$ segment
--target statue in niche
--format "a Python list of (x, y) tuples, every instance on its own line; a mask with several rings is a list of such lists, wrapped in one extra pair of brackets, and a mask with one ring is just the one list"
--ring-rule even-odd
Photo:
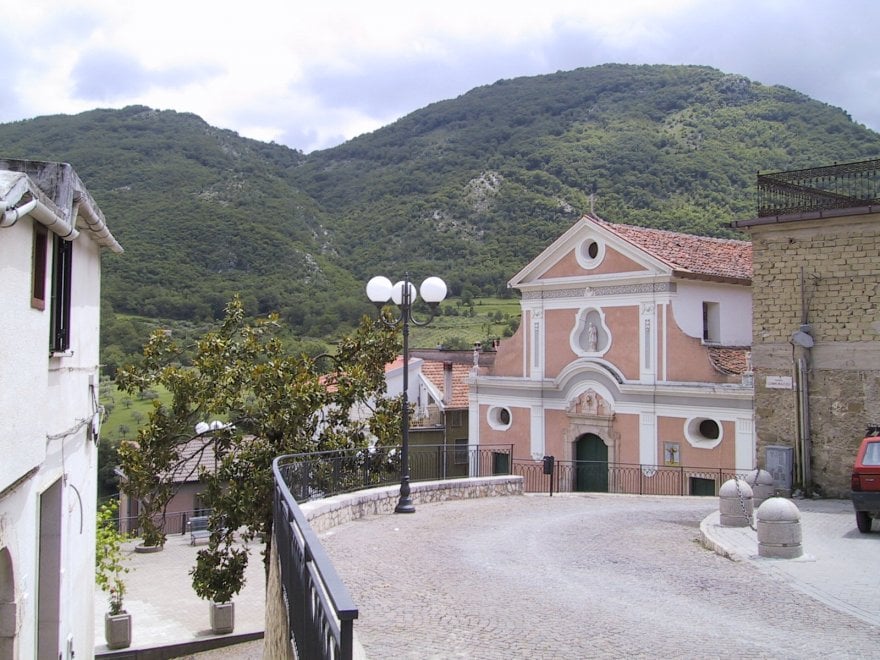
[(588, 335), (587, 337), (588, 349), (589, 352), (596, 352), (598, 349), (598, 330), (594, 322), (591, 320), (589, 323), (587, 331)]

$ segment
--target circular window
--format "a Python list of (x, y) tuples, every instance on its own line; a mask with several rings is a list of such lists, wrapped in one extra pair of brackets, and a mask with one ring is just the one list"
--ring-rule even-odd
[(578, 262), (584, 269), (592, 269), (599, 265), (604, 257), (604, 244), (593, 238), (586, 238), (579, 246), (576, 252)]
[(722, 425), (716, 419), (701, 417), (696, 417), (687, 421), (685, 425), (685, 434), (688, 441), (691, 445), (696, 447), (711, 448), (716, 446), (720, 443), (723, 433)]
[(491, 407), (488, 412), (488, 422), (491, 428), (498, 430), (505, 430), (510, 427), (512, 418), (510, 410), (504, 407)]
[(718, 439), (720, 435), (720, 428), (718, 424), (715, 420), (705, 419), (700, 422), (698, 427), (700, 434), (707, 439), (712, 440)]

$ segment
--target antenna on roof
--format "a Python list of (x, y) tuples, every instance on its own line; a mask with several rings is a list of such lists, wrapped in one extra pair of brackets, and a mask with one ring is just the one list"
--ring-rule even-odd
[(590, 214), (592, 215), (594, 214), (594, 210), (596, 194), (596, 184), (597, 183), (593, 182), (591, 191), (589, 196), (590, 208)]

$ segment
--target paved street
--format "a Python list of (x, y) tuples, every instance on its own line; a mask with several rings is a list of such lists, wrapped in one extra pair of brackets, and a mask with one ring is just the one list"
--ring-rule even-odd
[[(717, 498), (663, 498), (576, 494), (492, 498), (421, 505), (415, 514), (371, 517), (332, 529), (321, 537), (361, 611), (354, 628), (368, 658), (743, 657), (768, 658), (869, 657), (880, 653), (880, 612), (875, 604), (880, 568), (880, 534), (846, 540), (851, 547), (859, 546), (858, 557), (831, 557), (819, 537), (826, 532), (805, 532), (806, 557), (801, 560), (758, 560), (754, 532), (748, 529), (728, 530), (735, 561), (717, 555), (699, 544), (700, 522), (718, 511)], [(820, 523), (839, 545), (839, 536), (854, 527), (854, 517), (837, 502), (827, 512), (829, 522)], [(860, 582), (853, 591), (841, 585), (840, 580)], [(858, 569), (852, 561), (868, 562)]]

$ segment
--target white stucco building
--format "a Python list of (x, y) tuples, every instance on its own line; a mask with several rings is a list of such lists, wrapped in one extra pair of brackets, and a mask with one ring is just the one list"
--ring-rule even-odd
[(0, 437), (0, 659), (91, 658), (94, 651), (94, 556), (97, 458), (99, 354), (100, 254), (103, 248), (119, 253), (123, 250), (107, 228), (102, 213), (70, 164), (9, 160), (0, 160), (0, 334), (0, 407), (5, 421)]

